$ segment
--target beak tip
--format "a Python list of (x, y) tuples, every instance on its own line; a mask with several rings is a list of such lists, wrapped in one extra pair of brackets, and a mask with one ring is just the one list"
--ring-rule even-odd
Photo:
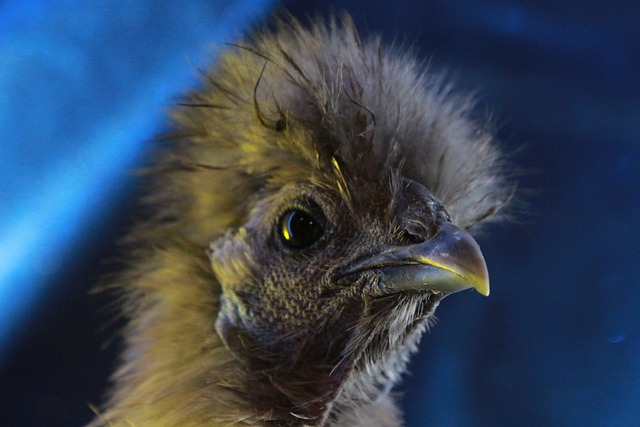
[(480, 294), (486, 297), (490, 296), (490, 286), (489, 275), (487, 267), (484, 259), (478, 247), (476, 257), (477, 262), (476, 267), (476, 271), (471, 274), (471, 281), (475, 290)]
[(487, 267), (483, 257), (479, 250), (478, 246), (478, 259), (481, 266), (479, 274), (478, 272), (477, 280), (475, 280), (474, 287), (478, 293), (486, 297), (490, 296), (490, 286), (489, 275)]
[(475, 288), (477, 292), (483, 296), (488, 297), (490, 294), (490, 288), (488, 282), (487, 284), (482, 286), (477, 286), (479, 287)]

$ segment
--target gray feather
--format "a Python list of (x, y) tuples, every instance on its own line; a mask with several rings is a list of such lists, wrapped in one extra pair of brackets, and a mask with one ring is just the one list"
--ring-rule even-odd
[[(443, 78), (432, 74), (408, 54), (383, 46), (379, 38), (361, 41), (348, 16), (305, 29), (292, 19), (280, 20), (276, 31), (261, 33), (230, 47), (213, 69), (203, 75), (202, 88), (188, 95), (172, 115), (176, 138), (159, 158), (148, 201), (154, 215), (131, 233), (131, 265), (118, 284), (129, 323), (124, 333), (126, 346), (110, 397), (93, 425), (278, 425), (393, 426), (402, 424), (390, 390), (399, 381), (423, 331), (430, 327), (439, 298), (433, 295), (379, 295), (377, 277), (364, 275), (349, 287), (331, 281), (341, 269), (365, 254), (402, 240), (401, 223), (391, 216), (411, 181), (427, 188), (457, 226), (469, 229), (499, 219), (513, 191), (505, 161), (485, 123), (474, 121), (472, 98), (454, 94)], [(279, 254), (276, 243), (268, 239), (288, 201), (312, 199), (324, 211), (341, 243), (302, 258)]]

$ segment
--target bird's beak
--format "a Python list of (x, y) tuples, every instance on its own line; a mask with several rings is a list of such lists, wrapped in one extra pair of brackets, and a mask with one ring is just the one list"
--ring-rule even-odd
[(476, 241), (465, 231), (447, 222), (438, 223), (436, 234), (424, 242), (392, 249), (367, 260), (359, 265), (358, 270), (378, 270), (384, 288), (392, 291), (413, 290), (426, 290), (448, 294), (472, 288), (484, 296), (488, 296), (490, 292), (488, 272), (484, 258)]

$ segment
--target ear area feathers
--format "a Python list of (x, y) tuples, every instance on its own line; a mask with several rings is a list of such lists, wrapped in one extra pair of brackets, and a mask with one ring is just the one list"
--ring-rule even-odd
[(252, 251), (246, 240), (246, 228), (240, 227), (236, 232), (230, 231), (220, 236), (210, 244), (207, 254), (216, 280), (221, 284), (220, 307), (215, 323), (216, 331), (229, 351), (237, 358), (243, 358), (243, 354), (247, 353), (246, 343), (243, 339), (245, 327), (241, 324), (250, 320), (250, 316), (235, 293), (246, 283), (251, 283), (256, 280), (253, 273), (255, 266), (252, 256)]
[(240, 321), (239, 307), (233, 302), (229, 298), (225, 298), (224, 294), (220, 294), (220, 309), (217, 317), (215, 321), (215, 330), (225, 346), (235, 358), (243, 362), (245, 361), (248, 349), (243, 339), (244, 333), (244, 329), (238, 324)]

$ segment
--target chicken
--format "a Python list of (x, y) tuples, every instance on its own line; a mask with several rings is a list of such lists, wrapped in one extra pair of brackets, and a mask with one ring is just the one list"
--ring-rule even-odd
[(131, 232), (129, 266), (117, 285), (128, 324), (124, 331), (125, 346), (111, 393), (91, 425), (180, 426), (398, 426), (403, 421), (390, 390), (398, 383), (423, 332), (433, 323), (434, 310), (444, 296), (470, 287), (489, 295), (488, 272), (480, 249), (467, 230), (501, 219), (513, 190), (506, 163), (487, 125), (473, 118), (471, 98), (454, 94), (445, 80), (426, 71), (412, 56), (384, 47), (378, 37), (362, 42), (348, 16), (304, 26), (290, 18), (279, 20), (274, 31), (266, 31), (230, 47), (212, 71), (204, 74), (202, 88), (186, 96), (172, 115), (174, 132), (153, 170), (153, 186), (146, 200), (153, 214)]

